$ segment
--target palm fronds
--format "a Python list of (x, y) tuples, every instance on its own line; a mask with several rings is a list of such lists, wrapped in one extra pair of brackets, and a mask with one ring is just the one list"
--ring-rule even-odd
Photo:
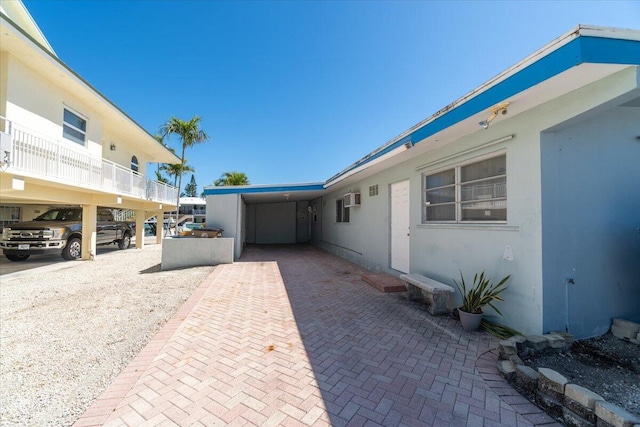
[(480, 325), (480, 329), (485, 331), (490, 334), (500, 339), (507, 339), (513, 336), (522, 334), (518, 331), (513, 329), (507, 326), (491, 322), (483, 318)]

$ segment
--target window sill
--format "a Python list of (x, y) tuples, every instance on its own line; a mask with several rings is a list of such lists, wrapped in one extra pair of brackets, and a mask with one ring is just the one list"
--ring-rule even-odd
[(458, 223), (433, 223), (431, 224), (417, 224), (417, 229), (446, 229), (469, 230), (480, 230), (503, 231), (508, 231), (519, 232), (519, 226), (510, 226), (506, 224), (496, 223), (485, 224), (475, 223), (468, 224)]

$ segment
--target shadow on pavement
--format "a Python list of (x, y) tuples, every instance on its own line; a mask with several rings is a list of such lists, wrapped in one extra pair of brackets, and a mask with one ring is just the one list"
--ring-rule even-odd
[(332, 424), (338, 426), (354, 423), (360, 425), (371, 422), (387, 426), (403, 424), (412, 425), (430, 425), (440, 423), (450, 425), (467, 425), (467, 414), (460, 411), (461, 405), (456, 405), (456, 396), (470, 397), (473, 382), (482, 381), (474, 372), (475, 360), (480, 352), (489, 348), (489, 338), (483, 334), (466, 335), (450, 331), (459, 328), (451, 317), (431, 317), (421, 304), (407, 301), (404, 294), (384, 294), (362, 281), (359, 275), (366, 270), (309, 245), (248, 247), (240, 261), (274, 261), (278, 263), (299, 331)]

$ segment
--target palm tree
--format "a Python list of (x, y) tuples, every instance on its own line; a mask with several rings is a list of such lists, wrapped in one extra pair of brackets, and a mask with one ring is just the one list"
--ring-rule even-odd
[(155, 171), (156, 177), (156, 181), (159, 182), (163, 183), (168, 184), (168, 179), (164, 176), (162, 174), (159, 170), (157, 171)]
[(179, 210), (179, 204), (181, 184), (182, 175), (185, 171), (185, 150), (191, 147), (197, 143), (201, 143), (210, 138), (205, 131), (200, 128), (201, 116), (194, 116), (192, 119), (185, 121), (172, 116), (160, 129), (162, 137), (174, 134), (179, 136), (181, 140), (181, 157), (180, 168), (175, 170), (178, 183), (178, 191), (176, 205), (176, 209)]
[[(171, 148), (173, 147), (168, 147), (164, 140), (164, 135), (154, 134), (153, 138), (165, 147), (171, 152), (175, 155), (175, 149)], [(158, 174), (160, 171), (165, 169), (166, 164), (158, 163), (157, 164), (157, 171), (156, 176), (162, 176)], [(164, 181), (158, 181), (161, 182), (167, 183), (167, 179), (163, 177)]]
[(250, 184), (249, 180), (246, 174), (242, 172), (233, 171), (229, 172), (224, 172), (219, 179), (214, 182), (214, 186), (242, 186)]
[(161, 168), (161, 170), (167, 172), (165, 173), (174, 179), (173, 185), (178, 187), (178, 177), (187, 172), (195, 172), (194, 168), (186, 163), (187, 159), (184, 159), (185, 164), (164, 164)]

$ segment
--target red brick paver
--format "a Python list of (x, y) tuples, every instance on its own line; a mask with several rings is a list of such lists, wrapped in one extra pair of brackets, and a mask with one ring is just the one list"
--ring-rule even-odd
[(492, 389), (479, 373), (492, 355), (488, 352), (496, 343), (484, 333), (464, 333), (455, 321), (446, 317), (431, 317), (420, 304), (408, 301), (400, 294), (383, 294), (360, 280), (361, 268), (310, 246), (294, 247), (248, 248), (240, 263), (218, 267), (173, 318), (78, 421), (75, 426), (207, 426), (226, 425), (287, 426), (300, 425), (367, 426), (426, 425), (511, 426), (532, 424)]

